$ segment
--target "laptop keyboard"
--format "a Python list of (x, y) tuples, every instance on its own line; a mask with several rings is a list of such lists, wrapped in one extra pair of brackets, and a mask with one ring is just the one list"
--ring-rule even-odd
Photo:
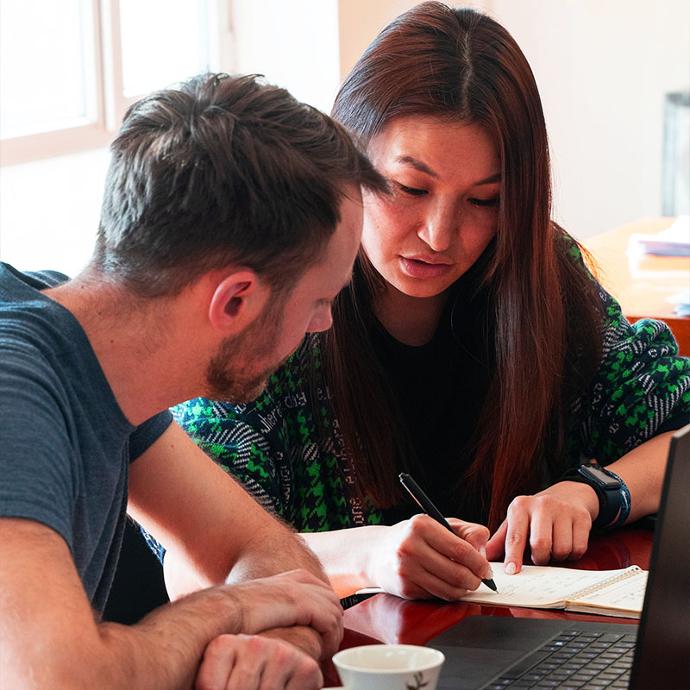
[(620, 634), (583, 632), (566, 630), (543, 645), (527, 658), (522, 660), (484, 687), (489, 690), (497, 690), (505, 688), (557, 688), (561, 690), (598, 690), (602, 688), (628, 688), (637, 633), (624, 633)]

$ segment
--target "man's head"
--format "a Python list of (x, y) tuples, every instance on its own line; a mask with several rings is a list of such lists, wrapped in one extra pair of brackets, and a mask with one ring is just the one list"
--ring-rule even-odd
[(295, 100), (286, 90), (260, 83), (255, 76), (202, 75), (176, 88), (157, 92), (133, 105), (126, 115), (121, 130), (112, 145), (112, 161), (108, 172), (93, 268), (140, 297), (174, 296), (206, 272), (233, 264), (249, 267), (274, 289), (284, 289), (321, 256), (340, 219), (340, 206), (347, 185), (375, 190), (386, 186), (341, 126), (322, 113)]
[(241, 275), (232, 273), (226, 278), (231, 294), (225, 293), (223, 288), (216, 288), (211, 305), (209, 312), (211, 322), (219, 333), (230, 333), (221, 340), (207, 366), (204, 392), (205, 397), (243, 402), (255, 399), (264, 387), (268, 377), (298, 346), (306, 333), (326, 330), (332, 326), (331, 306), (337, 294), (350, 279), (353, 263), (359, 247), (362, 229), (362, 207), (360, 190), (350, 185), (340, 205), (340, 222), (328, 242), (321, 258), (307, 269), (299, 278), (291, 290), (272, 291), (266, 300), (260, 297), (261, 286), (254, 283), (249, 274), (243, 282)]

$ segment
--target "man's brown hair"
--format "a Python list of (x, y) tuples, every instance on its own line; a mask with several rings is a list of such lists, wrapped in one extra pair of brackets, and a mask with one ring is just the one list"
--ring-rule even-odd
[(207, 271), (236, 263), (252, 268), (275, 288), (283, 288), (317, 260), (339, 221), (339, 206), (347, 185), (360, 185), (371, 190), (385, 190), (385, 182), (361, 153), (343, 127), (319, 111), (294, 99), (285, 89), (262, 83), (256, 75), (236, 76), (210, 74), (197, 76), (176, 88), (159, 91), (135, 103), (126, 113), (120, 132), (111, 146), (112, 159), (107, 176), (94, 261), (95, 267), (143, 297), (173, 295)]

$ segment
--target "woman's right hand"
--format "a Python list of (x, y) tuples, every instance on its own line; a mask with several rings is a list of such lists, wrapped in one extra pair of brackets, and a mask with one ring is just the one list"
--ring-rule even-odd
[(420, 514), (389, 527), (379, 527), (377, 537), (369, 546), (369, 578), (387, 592), (409, 599), (430, 598), (434, 597), (450, 601), (458, 599), (469, 591), (476, 590), (482, 580), (492, 577), (491, 568), (484, 554), (490, 531), (484, 526), (451, 518), (447, 519), (455, 534), (427, 515)]
[(284, 628), (297, 625), (310, 627), (320, 634), (323, 654), (331, 654), (336, 651), (342, 639), (343, 633), (342, 608), (338, 597), (329, 585), (305, 570), (296, 570), (244, 582), (240, 584), (225, 585), (226, 592), (234, 601), (240, 616), (238, 633), (253, 634), (276, 628)]

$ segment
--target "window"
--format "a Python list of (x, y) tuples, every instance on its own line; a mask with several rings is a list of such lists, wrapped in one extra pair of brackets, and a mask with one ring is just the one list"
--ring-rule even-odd
[(89, 259), (98, 222), (103, 182), (109, 159), (106, 147), (118, 128), (126, 108), (140, 96), (208, 69), (232, 71), (229, 0), (9, 0), (0, 0), (0, 217), (0, 258), (21, 270), (53, 268), (75, 276)]
[(53, 3), (42, 0), (3, 0), (0, 21), (0, 134), (3, 164), (17, 163), (105, 145), (118, 125), (127, 107), (144, 94), (214, 67), (218, 60), (218, 3), (210, 0), (62, 0)]

